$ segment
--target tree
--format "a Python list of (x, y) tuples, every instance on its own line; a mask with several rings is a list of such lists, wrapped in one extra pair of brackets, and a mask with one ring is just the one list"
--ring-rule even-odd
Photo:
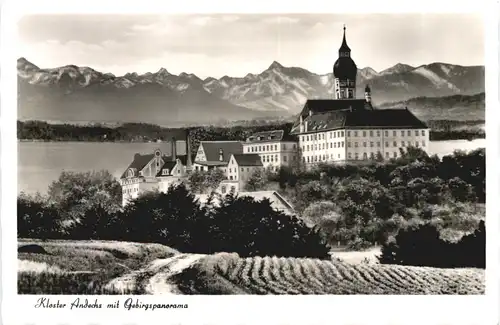
[(191, 173), (188, 177), (187, 183), (191, 191), (195, 193), (203, 193), (215, 191), (223, 180), (227, 178), (226, 177), (223, 171), (217, 168), (213, 168), (208, 171), (195, 171)]
[(61, 223), (59, 214), (55, 206), (47, 202), (46, 198), (39, 195), (32, 196), (21, 193), (17, 200), (17, 237), (23, 238), (54, 239), (60, 237)]
[(283, 256), (327, 258), (330, 249), (316, 229), (312, 229), (296, 217), (291, 217), (273, 209), (269, 200), (256, 201), (251, 197), (240, 197), (229, 194), (221, 203), (208, 213), (208, 225), (209, 233), (205, 240), (211, 252), (236, 252), (241, 256)]
[(437, 228), (430, 223), (425, 224), (400, 230), (396, 236), (394, 241), (388, 242), (382, 246), (382, 253), (378, 259), (381, 264), (392, 264), (435, 267), (449, 268), (464, 267), (474, 267), (485, 268), (485, 250), (486, 246), (485, 237), (485, 225), (483, 220), (473, 234), (464, 237), (457, 243), (446, 242), (440, 238), (440, 233)]
[(250, 191), (256, 191), (264, 189), (265, 187), (268, 183), (268, 176), (266, 172), (262, 169), (255, 169), (253, 173), (252, 173), (247, 181), (245, 186), (245, 190)]
[(85, 215), (88, 210), (99, 206), (110, 212), (115, 212), (121, 208), (122, 192), (121, 186), (114, 176), (107, 171), (77, 172), (71, 172), (63, 171), (58, 180), (51, 183), (48, 190), (48, 199), (56, 205), (62, 217), (70, 220), (77, 221)]
[(467, 183), (459, 177), (455, 177), (447, 181), (448, 187), (450, 190), (452, 196), (456, 201), (463, 202), (470, 201), (468, 202), (473, 202), (477, 201), (477, 197), (473, 186)]
[(196, 250), (197, 245), (195, 241), (202, 241), (207, 240), (204, 233), (198, 234), (197, 232), (204, 231), (204, 227), (197, 223), (205, 219), (199, 216), (203, 211), (200, 206), (193, 193), (188, 190), (184, 184), (170, 187), (166, 193), (154, 192), (147, 193), (132, 201), (126, 206), (121, 216), (122, 223), (120, 227), (126, 240), (142, 242), (156, 242), (171, 246), (184, 251), (191, 251)]

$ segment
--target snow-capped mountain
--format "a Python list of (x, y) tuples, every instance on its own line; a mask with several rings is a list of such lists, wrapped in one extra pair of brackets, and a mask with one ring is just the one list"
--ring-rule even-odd
[[(333, 90), (333, 77), (332, 73), (321, 75), (313, 73), (301, 68), (291, 67), (285, 67), (274, 61), (268, 68), (258, 75), (249, 74), (242, 78), (233, 78), (226, 76), (218, 80), (213, 78), (205, 80), (204, 85), (206, 90), (220, 97), (239, 105), (254, 109), (267, 110), (287, 110), (294, 113), (300, 110), (307, 98), (332, 98)], [(358, 70), (357, 83), (357, 97), (363, 98), (365, 85), (370, 85), (372, 92), (372, 98), (375, 103), (381, 103), (406, 100), (415, 97), (429, 96), (433, 97), (460, 94), (474, 94), (484, 91), (484, 66), (465, 67), (441, 63), (434, 63), (415, 68), (404, 64), (398, 64), (380, 73), (369, 67)]]
[[(79, 67), (72, 65), (49, 69), (41, 69), (22, 57), (17, 63), (20, 94), (20, 119), (41, 119), (48, 111), (52, 119), (65, 120), (58, 115), (71, 116), (75, 113), (81, 119), (90, 115), (92, 121), (103, 115), (109, 120), (133, 120), (145, 122), (158, 122), (158, 118), (170, 121), (209, 122), (214, 119), (242, 119), (271, 116), (289, 116), (298, 112), (308, 98), (333, 98), (333, 73), (316, 74), (299, 67), (286, 67), (275, 61), (265, 70), (257, 74), (249, 73), (243, 77), (224, 76), (218, 79), (210, 77), (203, 80), (193, 74), (183, 73), (176, 75), (163, 68), (153, 73), (138, 74), (131, 72), (121, 76), (100, 72), (88, 67)], [(433, 63), (416, 67), (400, 64), (379, 72), (369, 67), (358, 70), (357, 85), (357, 98), (363, 98), (364, 89), (367, 84), (372, 88), (372, 99), (375, 105), (406, 100), (416, 97), (433, 97), (476, 94), (484, 91), (484, 66), (461, 66), (443, 63)], [(75, 112), (77, 106), (86, 113)]]
[(52, 69), (41, 69), (23, 58), (18, 60), (18, 119), (23, 120), (33, 119), (42, 120), (55, 120), (73, 122), (81, 121), (122, 122), (141, 122), (175, 126), (183, 124), (202, 123), (212, 123), (245, 119), (264, 118), (271, 116), (282, 115), (265, 111), (257, 111), (235, 105), (206, 91), (203, 85), (203, 81), (194, 75), (184, 73), (177, 76), (162, 68), (157, 72), (140, 75), (132, 73), (117, 77), (111, 74), (99, 72), (87, 67), (78, 67), (70, 65)]

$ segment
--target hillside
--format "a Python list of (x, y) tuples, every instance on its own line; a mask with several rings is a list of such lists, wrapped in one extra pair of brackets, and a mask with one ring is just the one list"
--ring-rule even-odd
[[(72, 122), (135, 122), (154, 123), (169, 126), (178, 126), (196, 123), (200, 124), (219, 123), (259, 118), (280, 117), (288, 118), (299, 111), (308, 98), (332, 98), (332, 73), (316, 74), (299, 67), (285, 67), (275, 61), (265, 70), (257, 74), (249, 73), (242, 78), (225, 76), (218, 79), (210, 77), (203, 80), (193, 74), (183, 73), (176, 75), (163, 68), (154, 73), (137, 74), (133, 72), (120, 76), (97, 71), (89, 67), (70, 65), (54, 68), (40, 68), (22, 57), (17, 61), (19, 96), (18, 120), (46, 120)], [(472, 95), (484, 91), (484, 66), (465, 67), (443, 63), (432, 63), (418, 67), (400, 64), (380, 72), (368, 67), (358, 70), (357, 91), (358, 97), (362, 98), (365, 85), (369, 84), (372, 89), (372, 99), (377, 106), (387, 102), (406, 101), (416, 97), (436, 97), (458, 95)]]
[(485, 120), (485, 92), (469, 96), (467, 95), (457, 95), (442, 97), (421, 97), (409, 99), (409, 100), (385, 103), (376, 107), (382, 109), (408, 107), (416, 116), (425, 121), (434, 120), (459, 120), (463, 121), (480, 120)]
[(120, 242), (92, 241), (55, 241), (21, 240), (19, 246), (30, 244), (40, 245), (47, 253), (19, 253), (18, 286), (20, 293), (49, 294), (74, 294), (79, 293), (94, 294), (99, 293), (110, 294), (484, 294), (484, 269), (446, 269), (358, 263), (312, 259), (265, 257), (241, 258), (236, 254), (219, 253), (214, 255), (182, 254), (164, 245)]

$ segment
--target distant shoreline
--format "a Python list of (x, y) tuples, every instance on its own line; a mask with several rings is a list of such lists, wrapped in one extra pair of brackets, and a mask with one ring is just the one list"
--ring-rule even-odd
[[(135, 143), (139, 143), (143, 144), (148, 143), (154, 144), (155, 143), (161, 144), (162, 143), (168, 143), (168, 141), (155, 142), (143, 141), (124, 141), (126, 140), (118, 141), (108, 141), (86, 140), (76, 140), (78, 139), (70, 140), (50, 140), (28, 139), (17, 139), (18, 142), (27, 143), (72, 143), (76, 142), (80, 143), (121, 143), (126, 144)], [(484, 135), (470, 138), (452, 138), (430, 140), (433, 142), (452, 141), (468, 140), (471, 141), (481, 139), (485, 139)], [(182, 139), (177, 141), (183, 141)]]
[[(292, 122), (277, 122), (265, 124), (228, 126), (224, 127), (211, 126), (207, 127), (165, 128), (154, 124), (134, 123), (124, 124), (116, 128), (112, 128), (100, 126), (78, 126), (67, 124), (52, 124), (42, 121), (17, 121), (17, 134), (18, 142), (82, 142), (105, 143), (162, 143), (174, 138), (181, 141), (185, 139), (186, 131), (189, 131), (193, 150), (196, 150), (198, 143), (202, 141), (235, 140), (243, 141), (253, 133), (279, 129), (289, 133), (292, 127)], [(427, 121), (430, 129), (430, 141), (469, 140), (485, 138), (484, 121), (479, 120), (469, 121), (441, 120)]]

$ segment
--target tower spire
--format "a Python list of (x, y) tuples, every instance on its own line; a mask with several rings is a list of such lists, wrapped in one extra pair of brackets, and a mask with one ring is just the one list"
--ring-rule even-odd
[(346, 27), (344, 23), (343, 28), (343, 40), (341, 46), (339, 50), (339, 54), (341, 52), (343, 53), (348, 52), (352, 51), (351, 50), (347, 44), (346, 39)]

